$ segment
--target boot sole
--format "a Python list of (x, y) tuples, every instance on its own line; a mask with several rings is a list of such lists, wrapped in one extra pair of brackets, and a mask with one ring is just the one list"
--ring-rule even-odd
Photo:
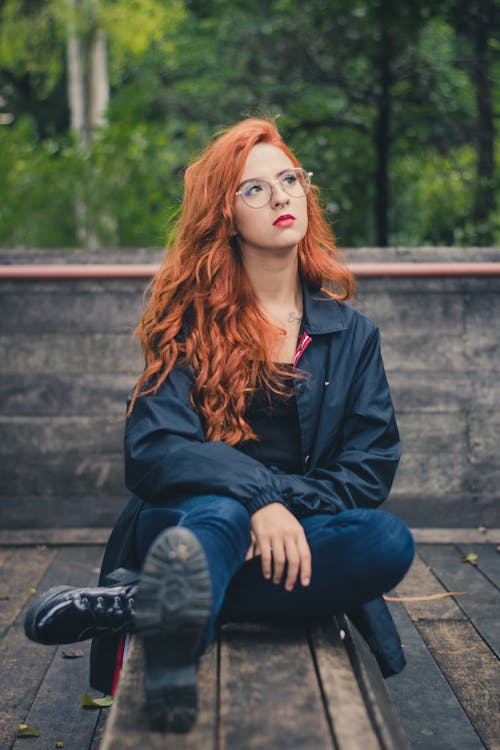
[(174, 527), (168, 529), (155, 540), (145, 560), (136, 598), (136, 624), (138, 634), (143, 644), (145, 663), (145, 692), (150, 724), (152, 730), (182, 733), (189, 731), (195, 722), (197, 713), (197, 660), (204, 631), (211, 612), (211, 584), (205, 555), (199, 542), (189, 529)]

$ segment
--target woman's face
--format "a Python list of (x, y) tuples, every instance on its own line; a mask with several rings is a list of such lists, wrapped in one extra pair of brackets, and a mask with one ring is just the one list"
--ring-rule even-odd
[[(242, 187), (254, 192), (262, 189), (245, 181), (258, 178), (267, 180), (272, 186), (271, 200), (265, 205), (257, 208), (247, 205), (241, 195), (235, 195), (234, 212), (235, 229), (238, 235), (238, 242), (242, 252), (282, 252), (296, 250), (298, 244), (304, 237), (308, 226), (307, 199), (305, 195), (294, 197), (286, 192), (279, 179), (286, 171), (294, 168), (294, 164), (280, 148), (270, 144), (262, 143), (254, 146), (248, 155), (242, 175), (241, 183), (247, 183)], [(289, 179), (293, 180), (293, 173)]]

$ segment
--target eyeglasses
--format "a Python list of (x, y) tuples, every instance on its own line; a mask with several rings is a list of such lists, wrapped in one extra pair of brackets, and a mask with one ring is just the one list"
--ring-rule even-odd
[[(240, 185), (238, 190), (235, 195), (240, 196), (246, 205), (252, 208), (261, 208), (268, 204), (272, 198), (273, 186), (272, 182), (264, 178), (257, 178), (246, 180)], [(279, 183), (282, 189), (289, 195), (293, 197), (304, 197), (310, 191), (312, 172), (307, 172), (299, 167), (289, 169), (284, 172), (273, 182)]]

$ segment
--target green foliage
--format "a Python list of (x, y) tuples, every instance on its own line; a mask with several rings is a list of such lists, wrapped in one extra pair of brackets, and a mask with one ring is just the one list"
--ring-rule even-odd
[[(209, 0), (80, 0), (76, 17), (69, 19), (69, 4), (56, 0), (4, 0), (0, 5), (0, 92), (16, 118), (14, 124), (0, 126), (0, 241), (3, 245), (74, 246), (82, 243), (82, 227), (103, 245), (163, 245), (169, 220), (180, 204), (183, 168), (219, 128), (250, 115), (279, 115), (279, 128), (321, 189), (324, 204), (342, 246), (374, 244), (377, 160), (376, 128), (383, 102), (382, 63), (388, 65), (390, 110), (389, 135), (389, 233), (392, 244), (461, 244), (500, 241), (500, 233), (495, 202), (499, 181), (494, 177), (477, 181), (477, 105), (471, 40), (467, 4), (454, 0), (401, 3), (394, 0)], [(85, 35), (98, 25), (108, 36), (112, 93), (107, 123), (85, 151), (67, 131), (61, 113), (65, 95), (65, 41), (69, 20)], [(489, 46), (492, 81), (500, 75), (500, 50), (492, 26)], [(492, 209), (477, 224), (477, 205), (483, 195), (493, 196)], [(495, 112), (500, 106), (499, 92), (493, 89)], [(50, 96), (59, 106), (40, 107)], [(463, 24), (455, 19), (462, 12)]]

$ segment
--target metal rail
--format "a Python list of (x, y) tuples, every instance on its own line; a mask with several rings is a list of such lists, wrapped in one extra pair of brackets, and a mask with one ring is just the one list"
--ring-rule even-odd
[[(93, 279), (150, 279), (158, 269), (158, 264), (33, 264), (29, 265), (0, 265), (0, 279), (22, 280)], [(469, 277), (500, 276), (500, 262), (475, 262), (466, 263), (460, 262), (452, 263), (406, 262), (372, 263), (354, 262), (347, 265), (358, 278), (389, 277)]]

